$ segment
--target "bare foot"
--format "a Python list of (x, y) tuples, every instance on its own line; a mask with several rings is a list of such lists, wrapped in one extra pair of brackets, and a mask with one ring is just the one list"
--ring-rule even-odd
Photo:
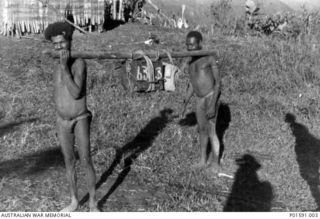
[(101, 211), (98, 207), (98, 203), (93, 199), (89, 201), (89, 204), (90, 212), (101, 212)]
[(205, 162), (201, 161), (200, 162), (194, 163), (192, 166), (193, 169), (197, 169), (204, 168), (206, 166)]
[(97, 206), (94, 206), (90, 207), (90, 212), (101, 212), (101, 211)]
[(220, 165), (216, 163), (211, 163), (207, 169), (207, 172), (212, 174), (216, 175), (221, 172), (221, 168), (222, 169)]
[(60, 211), (61, 212), (72, 212), (76, 211), (79, 205), (77, 202), (72, 202), (72, 203)]

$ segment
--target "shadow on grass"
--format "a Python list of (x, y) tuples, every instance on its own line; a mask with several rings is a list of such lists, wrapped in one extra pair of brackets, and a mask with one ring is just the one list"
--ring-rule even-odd
[[(121, 161), (124, 156), (124, 168), (119, 174), (116, 180), (107, 193), (98, 203), (100, 209), (109, 197), (118, 187), (124, 180), (130, 171), (133, 163), (141, 153), (148, 149), (152, 144), (154, 140), (172, 119), (173, 109), (165, 109), (161, 111), (159, 116), (152, 119), (138, 134), (134, 139), (126, 144), (116, 152), (115, 158), (112, 163), (110, 167), (103, 173), (100, 179), (96, 185), (97, 190), (108, 178), (112, 173), (117, 165), (121, 162)], [(85, 203), (89, 198), (88, 193), (80, 202), (81, 205)]]
[(287, 113), (285, 117), (285, 122), (287, 122), (290, 126), (292, 133), (295, 137), (295, 150), (298, 166), (299, 164), (300, 173), (301, 177), (306, 180), (310, 188), (311, 193), (315, 200), (319, 211), (320, 207), (320, 202), (319, 179), (319, 170), (320, 148), (320, 140), (311, 134), (305, 126), (296, 122), (296, 118), (292, 113)]
[(64, 166), (63, 156), (59, 147), (57, 147), (45, 151), (41, 151), (33, 154), (24, 156), (18, 159), (6, 161), (0, 163), (0, 176), (14, 174), (22, 176), (33, 175), (38, 174), (50, 168), (51, 167)]
[(231, 212), (264, 212), (271, 211), (271, 205), (273, 198), (273, 190), (271, 184), (268, 182), (260, 181), (256, 172), (261, 166), (254, 157), (248, 154), (244, 154), (242, 158), (236, 160), (237, 164), (239, 167), (235, 175), (235, 179), (233, 184), (231, 193), (228, 198), (227, 202), (224, 208), (224, 211)]
[[(9, 174), (24, 175), (31, 175), (39, 173), (51, 167), (56, 166), (63, 166), (64, 164), (63, 157), (60, 151), (60, 148), (53, 148), (48, 150), (39, 152), (21, 157), (22, 158), (0, 162), (0, 176), (11, 175)], [(38, 120), (36, 117), (31, 119), (25, 120), (17, 122), (6, 123), (0, 125), (0, 137), (1, 137), (10, 132), (16, 130), (17, 126), (21, 125), (21, 124), (33, 122)]]
[(192, 113), (188, 113), (185, 118), (184, 118), (179, 121), (179, 125), (182, 126), (191, 126), (189, 127), (197, 125), (196, 115), (195, 112), (190, 112)]
[(228, 128), (231, 121), (231, 114), (230, 109), (228, 105), (224, 103), (221, 103), (219, 107), (218, 113), (217, 122), (216, 126), (217, 134), (220, 144), (220, 153), (219, 157), (221, 158), (222, 155), (224, 151), (225, 145), (224, 147), (223, 137), (225, 133), (225, 132)]
[[(223, 141), (223, 137), (225, 133), (225, 132), (228, 128), (231, 121), (231, 114), (230, 109), (228, 105), (224, 103), (221, 103), (219, 106), (217, 120), (216, 126), (217, 134), (220, 144), (220, 158), (222, 155), (225, 147)], [(187, 114), (185, 118), (179, 121), (179, 125), (184, 126), (194, 126), (197, 124), (196, 115), (193, 111), (192, 113)]]

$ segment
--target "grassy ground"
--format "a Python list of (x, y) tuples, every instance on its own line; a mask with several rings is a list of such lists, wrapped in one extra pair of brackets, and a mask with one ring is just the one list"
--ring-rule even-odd
[[(204, 48), (217, 48), (223, 84), (218, 120), (218, 131), (224, 148), (223, 165), (225, 173), (235, 175), (234, 179), (210, 175), (205, 170), (195, 171), (190, 167), (199, 157), (199, 144), (194, 113), (194, 98), (186, 119), (180, 120), (173, 116), (179, 112), (186, 87), (187, 75), (180, 75), (177, 91), (173, 93), (162, 92), (128, 95), (120, 86), (118, 63), (101, 60), (88, 60), (88, 105), (94, 116), (91, 129), (92, 154), (97, 174), (97, 196), (103, 211), (221, 211), (225, 210), (268, 211), (312, 211), (318, 208), (320, 198), (316, 186), (319, 182), (318, 164), (320, 141), (318, 137), (319, 130), (319, 88), (319, 52), (311, 50), (308, 44), (250, 37), (242, 38), (222, 38), (218, 36), (205, 35)], [(55, 115), (52, 98), (53, 91), (52, 78), (55, 61), (42, 55), (41, 51), (50, 45), (37, 36), (38, 40), (24, 39), (19, 40), (0, 37), (0, 101), (0, 154), (0, 211), (58, 211), (69, 202), (63, 161), (55, 135)], [(97, 50), (148, 49), (169, 48), (173, 50), (183, 50), (186, 32), (134, 24), (127, 24), (105, 33), (88, 36), (75, 34), (73, 47), (77, 50)], [(124, 46), (120, 44), (146, 40), (149, 32), (159, 35), (162, 45), (147, 46), (143, 44)], [(83, 197), (81, 211), (87, 211), (86, 189), (82, 167), (78, 165), (80, 193)], [(245, 164), (239, 165), (234, 161), (244, 156), (248, 159)], [(240, 47), (227, 47), (228, 43), (238, 43)]]

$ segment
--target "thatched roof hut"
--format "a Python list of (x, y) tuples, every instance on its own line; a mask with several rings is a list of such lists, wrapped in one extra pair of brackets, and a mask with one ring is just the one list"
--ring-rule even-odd
[[(121, 0), (0, 0), (0, 34), (5, 35), (21, 35), (27, 33), (41, 33), (46, 28), (49, 23), (64, 19), (63, 17), (66, 17), (77, 25), (79, 26), (94, 25), (98, 24), (99, 25), (103, 23), (105, 18), (105, 12), (106, 6), (110, 6), (124, 2)], [(122, 16), (112, 16), (115, 18), (122, 18)], [(110, 11), (116, 11), (115, 9)]]

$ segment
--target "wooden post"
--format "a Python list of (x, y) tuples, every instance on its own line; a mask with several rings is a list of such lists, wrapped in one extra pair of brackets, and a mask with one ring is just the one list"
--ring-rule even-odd
[(117, 7), (117, 0), (113, 0), (112, 3), (113, 3), (112, 7), (113, 5), (113, 13), (112, 17), (113, 15), (113, 20), (116, 20), (117, 16), (117, 12), (116, 7), (117, 9), (116, 5)]
[[(65, 21), (77, 29), (81, 32), (85, 34), (86, 34), (88, 33), (77, 25), (73, 23), (70, 21), (55, 8), (49, 5), (49, 4), (46, 6), (55, 12), (55, 13), (61, 16), (64, 20)], [(43, 0), (37, 0), (39, 1), (43, 4), (46, 5), (41, 1)]]
[(163, 13), (161, 11), (151, 0), (147, 0), (148, 3), (161, 15), (166, 18), (169, 22), (173, 24), (174, 22), (168, 17)]

